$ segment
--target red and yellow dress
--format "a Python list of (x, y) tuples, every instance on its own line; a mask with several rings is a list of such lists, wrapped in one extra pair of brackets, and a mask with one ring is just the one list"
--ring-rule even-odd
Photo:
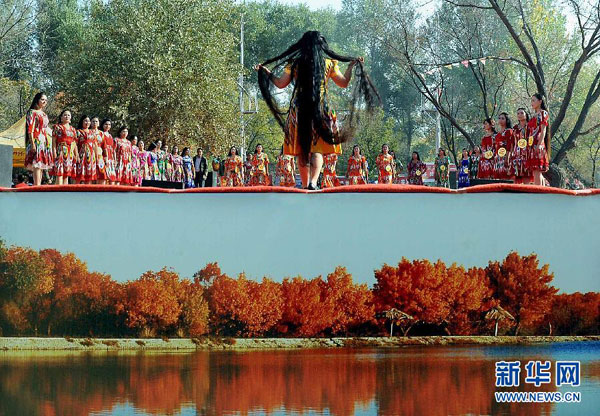
[(56, 124), (53, 129), (53, 139), (56, 143), (56, 159), (51, 174), (57, 177), (68, 178), (68, 177), (75, 178), (77, 174), (76, 152), (77, 148), (77, 131), (72, 125), (66, 126), (60, 124)]
[(481, 179), (490, 179), (494, 178), (494, 165), (495, 151), (494, 136), (484, 136), (482, 139), (480, 147), (481, 147), (482, 156), (479, 161), (478, 178)]
[(336, 174), (336, 167), (338, 156), (336, 153), (330, 153), (323, 156), (323, 173), (321, 185), (322, 189), (335, 187), (340, 185), (339, 181)]
[(496, 134), (494, 144), (495, 148), (494, 177), (498, 179), (508, 179), (511, 177), (510, 158), (513, 140), (513, 129), (508, 128)]
[[(302, 154), (302, 151), (299, 139), (297, 98), (295, 95), (291, 100), (290, 107), (284, 130), (285, 135), (284, 150), (284, 155), (298, 156)], [(326, 105), (326, 101), (329, 79), (335, 74), (340, 77), (343, 77), (339, 69), (337, 60), (325, 59), (325, 76), (320, 88), (321, 90), (321, 105), (326, 107), (324, 113), (328, 114), (329, 126), (335, 137), (339, 130), (336, 114), (334, 110), (330, 110)], [(341, 154), (342, 150), (341, 144), (331, 144), (326, 142), (313, 131), (313, 139), (310, 146), (310, 152), (315, 153), (328, 154), (332, 153)], [(285, 69), (286, 73), (291, 74), (293, 65), (289, 64)], [(294, 78), (298, 77), (294, 74)]]
[(527, 124), (523, 127), (518, 124), (513, 127), (513, 130), (511, 152), (511, 174), (515, 179), (515, 183), (522, 183), (526, 180), (529, 181), (533, 180), (531, 172), (527, 167), (528, 149), (528, 128)]
[(102, 153), (104, 164), (104, 169), (99, 171), (99, 175), (98, 179), (103, 180), (107, 180), (111, 182), (115, 182), (117, 176), (115, 148), (115, 144), (114, 140), (112, 136), (109, 132), (99, 132), (102, 138), (100, 146)]
[(528, 141), (528, 155), (527, 166), (531, 171), (538, 170), (544, 172), (548, 171), (549, 163), (548, 154), (545, 143), (545, 138), (539, 134), (542, 126), (546, 126), (548, 130), (549, 120), (548, 111), (542, 110), (530, 119), (528, 123), (529, 136)]
[(119, 137), (115, 139), (116, 149), (116, 181), (122, 184), (134, 184), (135, 181), (133, 177), (133, 155), (131, 142), (128, 139)]
[(419, 160), (413, 160), (411, 159), (407, 166), (408, 178), (408, 183), (412, 185), (424, 185), (423, 178), (427, 170), (427, 167), (425, 163)]
[(363, 156), (359, 156), (357, 159), (355, 156), (351, 156), (348, 161), (348, 185), (355, 185), (366, 184), (365, 175), (366, 158)]
[(395, 166), (393, 156), (389, 154), (385, 155), (383, 154), (379, 154), (376, 159), (376, 164), (378, 168), (378, 184), (392, 184), (393, 182), (395, 171)]
[(268, 166), (269, 162), (268, 156), (264, 152), (259, 154), (253, 154), (251, 160), (252, 167), (250, 175), (250, 186), (266, 186), (270, 185), (268, 170)]
[(102, 132), (97, 129), (90, 129), (89, 134), (92, 136), (96, 143), (96, 178), (98, 180), (106, 180), (106, 166), (103, 155), (103, 142), (104, 136)]
[(97, 179), (97, 148), (98, 144), (96, 140), (96, 135), (91, 133), (93, 132), (88, 129), (82, 129), (77, 131), (78, 147), (80, 161), (77, 166), (77, 179), (80, 181), (89, 182)]
[(244, 166), (241, 156), (234, 155), (233, 156), (227, 157), (224, 162), (225, 170), (221, 186), (228, 187), (240, 187), (244, 186), (243, 176), (242, 174)]
[(29, 170), (33, 170), (34, 168), (45, 169), (51, 168), (53, 164), (53, 159), (51, 141), (48, 137), (47, 126), (48, 128), (48, 117), (43, 111), (30, 109), (27, 114), (26, 119), (27, 144), (26, 148), (25, 167)]
[(284, 155), (280, 155), (278, 158), (277, 167), (277, 171), (279, 179), (279, 186), (288, 187), (295, 187), (296, 183), (295, 181), (294, 160), (294, 156)]

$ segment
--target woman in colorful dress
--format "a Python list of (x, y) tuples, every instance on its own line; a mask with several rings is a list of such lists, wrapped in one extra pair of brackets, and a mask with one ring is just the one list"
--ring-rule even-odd
[(117, 185), (129, 185), (134, 184), (132, 163), (133, 159), (132, 144), (127, 138), (128, 133), (128, 129), (125, 125), (119, 129), (117, 138), (115, 140), (115, 146), (116, 150), (115, 154), (116, 162), (116, 176), (115, 181)]
[(504, 112), (499, 114), (498, 120), (499, 130), (495, 137), (495, 154), (494, 164), (495, 178), (505, 180), (509, 179), (511, 176), (510, 161), (510, 157), (512, 149), (513, 135), (512, 125), (508, 113)]
[(158, 157), (158, 161), (159, 175), (161, 181), (167, 181), (169, 173), (168, 173), (167, 169), (169, 154), (168, 149), (168, 145), (164, 144), (159, 149), (157, 152)]
[(513, 128), (513, 142), (511, 148), (511, 173), (516, 184), (528, 184), (533, 182), (533, 177), (527, 166), (528, 150), (528, 123), (530, 118), (528, 112), (523, 108), (519, 108), (517, 111), (517, 118), (518, 122)]
[(252, 167), (252, 156), (249, 152), (246, 156), (246, 160), (244, 163), (244, 180), (245, 186), (249, 186), (250, 182)]
[(468, 150), (464, 147), (462, 150), (462, 155), (459, 166), (458, 179), (458, 188), (470, 187), (470, 172), (469, 168), (471, 164), (471, 161)]
[(549, 131), (549, 116), (545, 102), (541, 94), (537, 93), (531, 97), (531, 105), (533, 110), (533, 114), (531, 118), (528, 122), (528, 129), (529, 137), (528, 141), (529, 151), (527, 166), (532, 173), (533, 177), (533, 183), (536, 185), (544, 185), (545, 181), (542, 174), (547, 171), (549, 167), (550, 136)]
[(225, 158), (224, 163), (225, 168), (223, 177), (222, 186), (227, 187), (240, 187), (244, 186), (244, 164), (242, 158), (238, 154), (237, 148), (234, 146), (232, 146), (229, 151), (228, 156)]
[(139, 154), (138, 140), (137, 136), (133, 136), (131, 140), (131, 144), (132, 154), (131, 156), (132, 160), (131, 164), (132, 168), (132, 180), (131, 185), (135, 186), (139, 186), (141, 182), (140, 177)]
[(151, 169), (150, 156), (149, 152), (145, 148), (145, 143), (141, 139), (138, 143), (138, 149), (139, 147), (138, 156), (139, 172), (138, 185), (142, 186), (141, 185), (143, 180), (149, 180), (152, 178)]
[(106, 162), (104, 159), (103, 141), (104, 137), (103, 133), (100, 129), (100, 122), (98, 117), (91, 117), (91, 123), (89, 133), (92, 137), (96, 144), (96, 179), (95, 183), (105, 185), (107, 180), (106, 167)]
[(184, 181), (183, 162), (182, 157), (179, 153), (179, 149), (177, 145), (175, 145), (172, 150), (170, 159), (173, 167), (172, 181), (181, 183)]
[(401, 179), (400, 175), (403, 169), (403, 165), (401, 161), (397, 158), (395, 152), (391, 150), (390, 149), (390, 154), (391, 154), (394, 160), (394, 168), (395, 166), (393, 182), (395, 184), (401, 184)]
[(392, 184), (395, 174), (395, 168), (394, 157), (389, 152), (389, 146), (383, 143), (381, 152), (376, 159), (376, 165), (378, 169), (378, 184)]
[(270, 186), (269, 173), (269, 160), (267, 155), (263, 152), (263, 148), (261, 144), (256, 144), (255, 151), (251, 158), (252, 167), (250, 183), (250, 186)]
[(71, 112), (68, 110), (63, 110), (59, 117), (59, 122), (54, 126), (52, 135), (53, 137), (53, 153), (55, 156), (54, 166), (51, 173), (57, 178), (57, 185), (69, 184), (69, 178), (76, 178), (77, 174), (77, 163), (79, 163), (79, 155), (77, 145), (77, 130), (71, 124)]
[(43, 110), (47, 104), (47, 97), (45, 93), (41, 92), (35, 95), (26, 117), (26, 128), (25, 132), (26, 146), (25, 168), (33, 172), (34, 185), (41, 185), (43, 170), (50, 169), (53, 165), (53, 158), (51, 140), (49, 139), (47, 130), (49, 121), (47, 116)]
[(190, 151), (189, 147), (184, 147), (182, 154), (182, 159), (184, 175), (184, 180), (185, 188), (194, 188), (194, 169), (192, 157), (190, 155)]
[(160, 140), (151, 144), (148, 150), (148, 163), (150, 170), (150, 178), (148, 179), (155, 180), (162, 180), (159, 165), (159, 153), (162, 146), (162, 142)]
[(174, 182), (174, 171), (172, 155), (169, 151), (168, 145), (163, 145), (164, 159), (164, 168), (165, 172), (164, 176), (166, 181)]
[(323, 173), (321, 182), (321, 186), (323, 189), (335, 187), (340, 185), (336, 172), (336, 167), (338, 158), (338, 154), (334, 153), (330, 153), (323, 156), (324, 161), (323, 168)]
[(490, 117), (484, 120), (483, 126), (485, 133), (484, 137), (482, 139), (480, 147), (482, 152), (482, 157), (479, 162), (478, 177), (480, 179), (491, 179), (495, 177), (494, 163), (495, 157), (495, 148), (494, 137), (496, 133), (493, 120)]
[(440, 187), (449, 188), (449, 171), (450, 159), (447, 155), (445, 149), (441, 148), (438, 151), (438, 155), (435, 160), (435, 168), (434, 173), (436, 184), (436, 186)]
[(408, 176), (408, 183), (414, 185), (423, 185), (423, 176), (426, 172), (427, 167), (421, 160), (418, 152), (414, 151), (411, 156), (411, 159), (407, 166)]
[(279, 180), (279, 186), (288, 187), (295, 187), (296, 183), (295, 182), (295, 157), (288, 155), (283, 154), (283, 147), (282, 147), (277, 163), (277, 176)]
[(357, 144), (353, 146), (352, 154), (348, 160), (347, 171), (347, 177), (349, 185), (361, 185), (366, 184), (366, 158), (362, 156), (360, 148)]
[[(363, 58), (357, 58), (341, 56), (330, 49), (325, 38), (318, 31), (309, 31), (304, 34), (301, 39), (280, 55), (263, 63), (255, 66), (262, 95), (285, 134), (284, 154), (298, 157), (298, 164), (303, 188), (315, 190), (323, 163), (323, 155), (332, 153), (341, 154), (341, 143), (351, 139), (358, 119), (355, 115), (355, 111), (359, 111), (358, 101), (363, 101), (360, 111), (373, 109), (379, 97), (371, 81), (364, 71)], [(339, 88), (345, 88), (349, 85), (354, 67), (359, 86), (353, 91), (352, 103), (342, 131), (339, 127), (335, 111), (329, 107), (328, 86), (330, 78)], [(294, 86), (287, 112), (281, 110), (271, 90), (272, 85), (281, 89), (293, 82)], [(278, 77), (264, 66), (275, 62), (274, 72), (283, 68), (283, 74)], [(343, 75), (338, 66), (338, 61), (350, 63)]]
[(480, 146), (476, 145), (471, 153), (470, 157), (469, 174), (470, 179), (474, 179), (478, 178), (479, 164), (482, 157), (481, 148)]
[(98, 144), (95, 135), (92, 134), (90, 129), (91, 121), (89, 117), (84, 114), (80, 119), (77, 132), (78, 144), (78, 150), (80, 161), (77, 166), (77, 178), (80, 183), (92, 184), (97, 178), (97, 166)]
[(112, 125), (111, 120), (105, 118), (101, 123), (102, 142), (101, 145), (105, 167), (105, 178), (111, 185), (115, 185), (117, 180), (117, 162), (115, 148), (115, 141), (110, 133), (110, 129)]

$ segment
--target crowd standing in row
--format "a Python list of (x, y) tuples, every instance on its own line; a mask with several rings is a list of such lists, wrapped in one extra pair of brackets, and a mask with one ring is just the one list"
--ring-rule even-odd
[[(42, 172), (46, 169), (50, 175), (55, 176), (57, 185), (71, 182), (138, 186), (145, 180), (183, 182), (186, 188), (202, 187), (208, 176), (208, 164), (200, 148), (192, 158), (189, 146), (180, 151), (177, 145), (170, 148), (159, 140), (148, 145), (136, 137), (128, 138), (128, 128), (121, 125), (115, 138), (111, 134), (112, 122), (107, 119), (100, 121), (98, 117), (82, 116), (76, 128), (71, 125), (71, 114), (67, 109), (61, 112), (58, 122), (52, 129), (53, 141), (45, 136), (49, 118), (43, 111), (48, 101), (45, 94), (37, 93), (26, 118), (27, 150), (25, 164), (33, 173), (35, 186), (41, 184)], [(548, 169), (548, 112), (541, 96), (535, 93), (530, 100), (534, 114), (531, 118), (524, 108), (517, 109), (517, 122), (512, 129), (509, 114), (501, 113), (498, 118), (499, 131), (491, 118), (483, 122), (485, 133), (480, 146), (476, 146), (470, 151), (464, 148), (457, 167), (459, 188), (469, 186), (472, 179), (490, 179), (513, 180), (517, 183), (543, 184), (542, 173)], [(243, 162), (236, 147), (232, 146), (223, 162), (224, 168), (219, 181), (220, 187), (271, 186), (269, 171), (270, 160), (259, 143)], [(399, 173), (403, 168), (385, 143), (376, 159), (379, 184), (400, 183)], [(368, 164), (359, 146), (355, 145), (348, 160), (346, 175), (348, 185), (368, 184)], [(276, 163), (276, 180), (280, 186), (296, 187), (296, 161), (294, 156), (284, 154), (283, 147)], [(339, 153), (323, 154), (321, 188), (328, 188), (340, 185), (336, 170)], [(449, 174), (451, 162), (444, 149), (439, 149), (434, 165), (435, 181), (438, 186), (449, 187)], [(421, 160), (418, 152), (413, 152), (407, 167), (408, 184), (422, 185), (427, 166)]]

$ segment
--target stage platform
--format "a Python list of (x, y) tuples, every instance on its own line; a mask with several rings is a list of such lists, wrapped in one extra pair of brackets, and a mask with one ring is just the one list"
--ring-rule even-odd
[(573, 191), (553, 188), (507, 184), (492, 184), (457, 190), (407, 185), (375, 185), (347, 186), (319, 191), (271, 187), (233, 188), (208, 188), (185, 190), (87, 185), (50, 186), (4, 189), (0, 193), (0, 237), (8, 245), (28, 246), (36, 249), (51, 248), (74, 253), (93, 270), (110, 274), (118, 281), (136, 279), (145, 271), (171, 267), (187, 278), (210, 262), (217, 262), (229, 276), (245, 272), (249, 278), (259, 279), (266, 275), (278, 281), (287, 276), (323, 277), (340, 265), (346, 267), (356, 281), (374, 284), (373, 270), (385, 264), (396, 264), (402, 257), (483, 267), (490, 261), (502, 260), (513, 250), (524, 256), (536, 252), (541, 264), (547, 264), (555, 276), (554, 283), (562, 292), (600, 291), (600, 189)]

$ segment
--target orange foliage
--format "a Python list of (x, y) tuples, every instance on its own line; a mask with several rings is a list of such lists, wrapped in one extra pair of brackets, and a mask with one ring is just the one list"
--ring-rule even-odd
[(551, 309), (550, 317), (550, 321), (554, 327), (554, 331), (560, 335), (577, 335), (600, 334), (600, 293), (594, 292), (590, 292), (584, 294), (578, 292), (571, 294), (561, 294), (554, 297), (553, 305)]
[(547, 264), (540, 268), (537, 255), (521, 256), (515, 252), (511, 252), (502, 263), (492, 261), (485, 270), (495, 297), (505, 309), (513, 315), (516, 321), (515, 335), (517, 334), (522, 326), (530, 328), (542, 321), (551, 309), (553, 298), (558, 290), (549, 284), (553, 279), (553, 274), (549, 272), (549, 268)]
[(189, 336), (199, 336), (208, 333), (209, 329), (208, 323), (209, 315), (209, 308), (204, 296), (204, 290), (202, 286), (195, 282), (193, 283), (188, 280), (183, 280), (181, 283), (183, 287), (183, 298), (181, 299), (182, 307), (181, 323), (180, 327), (184, 328)]

